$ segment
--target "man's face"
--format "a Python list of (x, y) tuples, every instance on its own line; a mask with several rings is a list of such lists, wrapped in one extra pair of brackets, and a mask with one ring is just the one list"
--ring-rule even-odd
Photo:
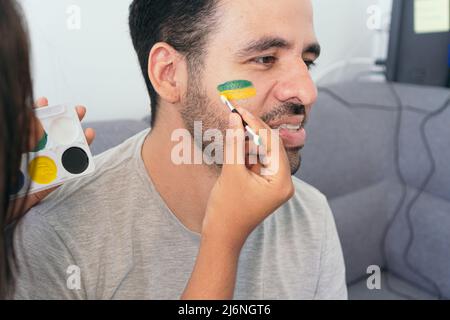
[[(217, 85), (234, 80), (250, 80), (257, 90), (257, 95), (246, 100), (232, 101), (235, 105), (245, 108), (261, 118), (274, 129), (284, 124), (297, 125), (304, 124), (317, 97), (317, 90), (309, 74), (308, 65), (318, 57), (317, 42), (314, 33), (312, 7), (309, 0), (278, 0), (274, 2), (263, 0), (222, 0), (219, 4), (219, 24), (217, 30), (213, 31), (206, 46), (206, 54), (202, 70), (190, 75), (189, 86), (184, 105), (183, 118), (187, 122), (194, 120), (203, 122), (203, 129), (219, 129), (224, 131), (227, 127), (229, 111), (221, 102), (217, 89)], [(293, 130), (281, 128), (280, 136), (288, 153), (292, 174), (300, 168), (300, 151), (304, 144), (304, 130)]]

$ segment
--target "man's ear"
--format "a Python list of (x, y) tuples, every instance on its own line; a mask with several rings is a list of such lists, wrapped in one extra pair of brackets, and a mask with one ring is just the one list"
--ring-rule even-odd
[(149, 54), (148, 67), (148, 76), (155, 90), (162, 99), (170, 103), (176, 103), (180, 101), (182, 94), (182, 85), (185, 81), (181, 78), (186, 73), (179, 69), (184, 67), (184, 60), (178, 52), (173, 47), (168, 44), (160, 41), (159, 43), (155, 44)]

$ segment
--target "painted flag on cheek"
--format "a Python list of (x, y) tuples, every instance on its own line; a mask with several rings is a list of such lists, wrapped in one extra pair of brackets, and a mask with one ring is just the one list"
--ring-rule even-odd
[(256, 90), (251, 81), (243, 80), (237, 80), (233, 81), (227, 82), (218, 86), (218, 91), (228, 99), (231, 100), (241, 100), (250, 98), (256, 96)]

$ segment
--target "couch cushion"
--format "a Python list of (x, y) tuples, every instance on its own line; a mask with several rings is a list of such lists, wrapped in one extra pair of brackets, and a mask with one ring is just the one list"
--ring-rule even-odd
[(436, 297), (406, 281), (390, 273), (384, 272), (382, 273), (381, 290), (369, 290), (367, 287), (367, 278), (364, 279), (348, 287), (349, 300), (409, 300), (413, 299), (428, 300), (434, 300)]
[(358, 280), (366, 275), (367, 267), (371, 265), (385, 266), (383, 243), (383, 240), (387, 225), (389, 213), (395, 205), (395, 198), (388, 195), (393, 195), (400, 196), (402, 190), (400, 184), (395, 181), (387, 180), (339, 197), (335, 197), (330, 200), (330, 206), (334, 214), (338, 231), (342, 245), (346, 267), (347, 282), (351, 283)]
[[(362, 83), (343, 83), (320, 89), (318, 102), (313, 108), (308, 128), (308, 143), (303, 152), (303, 165), (299, 176), (326, 194), (335, 215), (346, 261), (348, 281), (352, 282), (363, 276), (368, 265), (375, 264), (389, 268), (411, 282), (433, 292), (434, 287), (430, 283), (438, 283), (443, 297), (450, 297), (450, 245), (448, 241), (450, 232), (450, 147), (450, 108), (437, 113), (448, 102), (450, 91), (446, 89), (396, 84), (390, 87), (386, 84)], [(380, 247), (389, 220), (394, 214), (399, 204), (402, 206), (386, 239), (387, 261), (384, 261)], [(412, 232), (415, 237), (407, 256), (413, 266), (426, 275), (426, 280), (405, 264), (405, 252)], [(410, 202), (423, 184), (425, 193), (414, 203)], [(400, 114), (393, 88), (397, 93), (405, 109)], [(405, 208), (412, 204), (410, 223), (407, 218)], [(435, 159), (430, 158), (426, 151), (427, 147), (426, 141)], [(401, 202), (405, 190), (409, 190), (405, 201)], [(421, 124), (425, 129), (425, 138), (420, 131)], [(397, 142), (396, 135), (398, 128), (400, 135)], [(401, 114), (399, 128), (396, 122)], [(398, 141), (398, 158), (396, 151)]]
[[(400, 162), (402, 170), (402, 174), (407, 184), (418, 189), (424, 186), (424, 190), (435, 195), (450, 200), (450, 104), (447, 100), (446, 108), (443, 112), (433, 115), (434, 111), (445, 106), (436, 104), (428, 105), (430, 110), (425, 113), (412, 110), (405, 111), (402, 120), (400, 135)], [(430, 153), (426, 152), (429, 147)], [(440, 98), (437, 102), (441, 103)], [(422, 133), (421, 126), (424, 129)]]
[(440, 292), (442, 297), (450, 298), (450, 202), (425, 192), (417, 198), (419, 189), (408, 187), (405, 189), (406, 195), (401, 207), (394, 220), (387, 237), (387, 253), (388, 267), (396, 273), (413, 283), (435, 293)]
[(450, 297), (450, 164), (450, 91), (445, 89), (411, 86), (395, 86), (402, 100), (404, 107), (400, 129), (399, 152), (400, 176), (406, 185), (406, 198), (390, 233), (387, 243), (389, 251), (388, 265), (390, 269), (398, 273), (402, 272), (404, 278), (433, 292), (440, 293), (442, 297)]

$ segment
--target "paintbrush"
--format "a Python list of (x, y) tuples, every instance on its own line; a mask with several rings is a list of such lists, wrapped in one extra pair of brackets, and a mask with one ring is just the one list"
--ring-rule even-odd
[(252, 139), (252, 140), (257, 146), (261, 146), (262, 144), (260, 136), (256, 134), (254, 130), (243, 120), (242, 116), (237, 110), (231, 103), (225, 95), (221, 95), (221, 101), (229, 108), (232, 113), (236, 113), (237, 114), (242, 118), (242, 122), (244, 127)]

